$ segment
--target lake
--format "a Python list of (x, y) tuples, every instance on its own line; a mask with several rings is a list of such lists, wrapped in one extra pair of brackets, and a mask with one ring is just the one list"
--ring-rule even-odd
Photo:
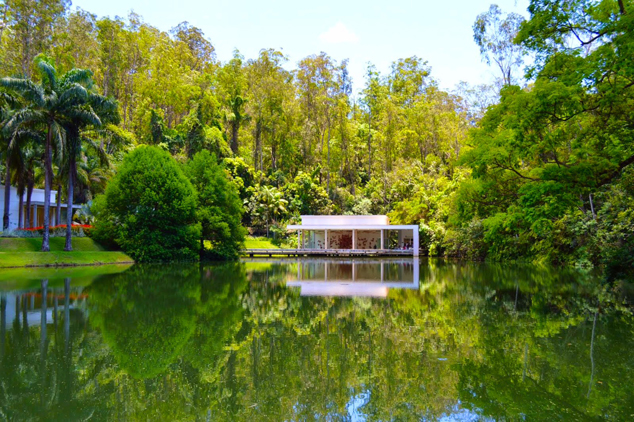
[(634, 321), (629, 304), (634, 296), (629, 285), (606, 286), (593, 273), (524, 265), (504, 265), (424, 259), (272, 259), (245, 260), (227, 264), (109, 266), (89, 268), (3, 270), (0, 274), (1, 314), (0, 331), (0, 420), (117, 420), (267, 421), (334, 420), (367, 421), (416, 420), (472, 421), (481, 420), (634, 420)]

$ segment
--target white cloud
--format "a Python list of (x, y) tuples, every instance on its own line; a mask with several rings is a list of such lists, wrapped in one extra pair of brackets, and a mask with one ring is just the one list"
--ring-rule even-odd
[(325, 32), (319, 35), (319, 39), (324, 42), (333, 44), (344, 43), (354, 43), (359, 40), (358, 36), (352, 31), (345, 26), (342, 22), (338, 22), (338, 23), (331, 27)]

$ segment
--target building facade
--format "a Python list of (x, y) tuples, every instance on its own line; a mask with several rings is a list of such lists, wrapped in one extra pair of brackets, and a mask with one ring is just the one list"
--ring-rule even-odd
[(394, 250), (411, 251), (413, 256), (419, 256), (419, 230), (418, 225), (390, 225), (388, 217), (384, 215), (368, 216), (357, 216), (340, 215), (336, 216), (301, 216), (301, 224), (287, 226), (288, 230), (297, 231), (298, 239), (298, 250), (336, 250), (369, 251), (374, 250), (383, 251)]
[[(22, 207), (22, 211), (20, 214), (20, 199), (16, 188), (12, 186), (10, 191), (9, 212), (9, 231), (17, 230), (19, 227), (26, 228), (39, 227), (43, 226), (44, 220), (44, 211), (45, 189), (33, 189), (30, 206), (31, 206), (30, 221), (26, 221), (26, 192), (24, 193)], [(56, 208), (57, 190), (51, 190), (50, 195), (50, 206), (49, 211), (50, 221), (50, 225), (53, 226), (66, 223), (66, 212), (67, 204), (61, 203), (61, 216), (60, 221), (56, 221)], [(4, 214), (5, 186), (0, 186), (0, 214)], [(82, 205), (74, 205), (72, 209), (79, 209)]]

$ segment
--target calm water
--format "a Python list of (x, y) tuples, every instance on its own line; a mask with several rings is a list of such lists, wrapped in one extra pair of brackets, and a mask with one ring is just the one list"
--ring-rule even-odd
[(0, 420), (229, 420), (233, 421), (368, 420), (634, 420), (634, 320), (625, 302), (634, 296), (627, 288), (604, 288), (592, 275), (526, 266), (506, 266), (404, 259), (400, 260), (257, 260), (221, 265), (104, 267), (63, 270), (13, 270), (1, 271)]

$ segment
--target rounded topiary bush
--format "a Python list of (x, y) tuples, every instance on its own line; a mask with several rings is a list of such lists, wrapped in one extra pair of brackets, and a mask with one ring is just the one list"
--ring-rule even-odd
[(197, 243), (200, 236), (200, 227), (196, 218), (196, 191), (179, 166), (169, 153), (157, 147), (149, 146), (140, 146), (125, 157), (115, 176), (109, 183), (103, 196), (97, 198), (93, 206), (96, 220), (92, 235), (94, 239), (107, 245), (116, 244), (137, 262), (197, 260)]

